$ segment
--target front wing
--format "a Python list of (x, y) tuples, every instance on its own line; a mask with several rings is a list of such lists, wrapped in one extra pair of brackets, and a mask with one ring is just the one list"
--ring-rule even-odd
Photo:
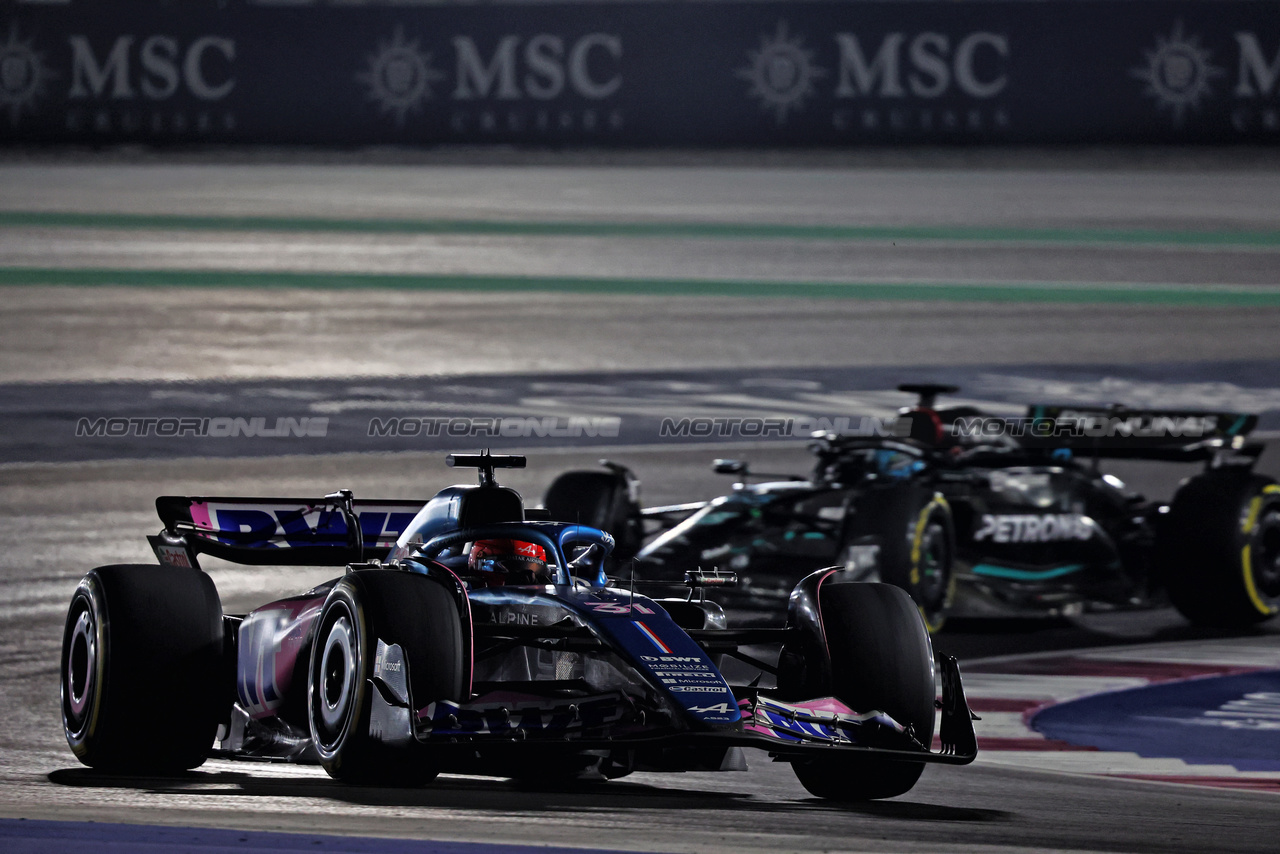
[(978, 753), (972, 715), (964, 695), (958, 665), (954, 657), (943, 658), (940, 745), (935, 752), (883, 712), (856, 713), (829, 696), (792, 704), (753, 690), (737, 700), (742, 722), (734, 725), (688, 729), (652, 723), (643, 704), (624, 691), (611, 691), (584, 697), (550, 700), (513, 691), (482, 696), (469, 703), (437, 702), (415, 711), (409, 689), (407, 662), (399, 646), (379, 643), (370, 717), (370, 735), (392, 746), (431, 745), (435, 750), (464, 752), (482, 746), (489, 750), (502, 745), (560, 744), (570, 750), (622, 749), (636, 747), (688, 745), (759, 748), (782, 760), (796, 760), (820, 754), (876, 755), (894, 759), (962, 765), (972, 762)]

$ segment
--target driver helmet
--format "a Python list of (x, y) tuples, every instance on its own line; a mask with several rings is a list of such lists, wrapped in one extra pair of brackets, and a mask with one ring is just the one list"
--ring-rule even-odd
[(923, 469), (925, 465), (923, 461), (900, 451), (885, 449), (879, 449), (874, 452), (874, 464), (876, 472), (883, 477), (895, 479), (906, 479)]
[(552, 583), (544, 548), (536, 543), (509, 539), (487, 539), (476, 541), (471, 549), (468, 561), (469, 570), (488, 586), (543, 584)]
[(949, 434), (939, 413), (935, 409), (918, 406), (899, 410), (899, 418), (906, 422), (907, 429), (898, 428), (895, 434), (903, 438), (910, 438), (931, 447), (942, 446)]

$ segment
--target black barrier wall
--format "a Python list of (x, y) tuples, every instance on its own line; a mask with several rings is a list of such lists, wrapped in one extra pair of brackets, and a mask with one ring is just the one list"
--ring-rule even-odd
[(1280, 143), (1280, 2), (1276, 0), (1105, 0), (899, 0), (895, 2), (635, 2), (457, 5), (340, 4), (310, 0), (139, 0), (129, 3), (82, 0), (7, 1), (0, 8), (0, 141), (15, 143), (169, 143), (400, 144), (510, 143), (538, 145), (823, 146), (896, 142), (961, 143)]

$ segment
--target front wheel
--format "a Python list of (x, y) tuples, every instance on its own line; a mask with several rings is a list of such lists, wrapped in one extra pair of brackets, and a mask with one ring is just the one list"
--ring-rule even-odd
[(1239, 629), (1269, 619), (1280, 611), (1280, 485), (1271, 479), (1242, 469), (1214, 469), (1189, 479), (1180, 487), (1157, 533), (1157, 563), (1174, 605), (1192, 623)]
[(331, 590), (318, 621), (309, 667), (308, 704), (311, 735), (323, 767), (334, 778), (348, 782), (391, 785), (422, 785), (440, 773), (428, 751), (418, 745), (392, 746), (370, 736), (371, 693), (378, 690), (372, 681), (379, 640), (402, 647), (408, 666), (410, 695), (417, 710), (439, 700), (460, 701), (464, 688), (463, 645), (458, 607), (443, 586), (424, 576), (397, 570), (370, 570), (348, 574)]
[[(822, 584), (818, 599), (829, 660), (829, 684), (823, 687), (856, 712), (882, 711), (904, 726), (925, 748), (931, 746), (935, 720), (935, 686), (933, 649), (917, 606), (902, 589), (885, 584), (864, 583)], [(909, 791), (922, 775), (924, 763), (872, 757), (836, 756), (795, 762), (793, 768), (801, 784), (814, 796), (843, 801), (859, 801), (894, 797)]]

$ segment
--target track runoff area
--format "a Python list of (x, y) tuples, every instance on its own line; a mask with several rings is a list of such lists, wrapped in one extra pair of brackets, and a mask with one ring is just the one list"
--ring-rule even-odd
[[(0, 477), (7, 483), (4, 576), (18, 594), (4, 614), (6, 643), (21, 661), (55, 655), (64, 600), (84, 566), (61, 560), (69, 541), (94, 563), (125, 557), (156, 523), (142, 510), (170, 483), (263, 493), (283, 482), (419, 495), (444, 485), (439, 452), (482, 445), (548, 458), (519, 488), (534, 496), (561, 464), (586, 465), (598, 454), (635, 462), (654, 503), (710, 496), (721, 487), (703, 468), (712, 456), (744, 455), (804, 469), (803, 428), (888, 415), (903, 401), (892, 386), (921, 378), (961, 385), (959, 399), (1005, 415), (1036, 399), (1259, 412), (1264, 436), (1279, 430), (1280, 219), (1273, 172), (1209, 168), (1007, 169), (557, 169), (246, 167), (89, 168), (7, 165), (0, 197), (0, 287), (13, 310), (0, 319)], [(1073, 810), (1100, 811), (1097, 791), (1128, 804), (1130, 817), (1192, 802), (1186, 845), (1266, 851), (1256, 832), (1211, 829), (1219, 810), (1265, 811), (1280, 783), (1275, 722), (1280, 719), (1275, 626), (1245, 638), (1197, 637), (1164, 612), (1055, 625), (946, 632), (935, 643), (961, 654), (983, 751), (968, 784), (959, 771), (874, 811), (826, 815), (834, 831), (873, 851), (885, 831), (902, 840), (1129, 851), (1143, 846), (1104, 811), (1100, 831), (1059, 817), (1054, 838), (1029, 836), (1027, 822), (1058, 814), (1022, 791), (1037, 785)], [(328, 782), (284, 775), (285, 807), (274, 806), (271, 772), (212, 763), (189, 780), (107, 787), (75, 770), (56, 732), (56, 674), (12, 665), (4, 669), (6, 704), (45, 698), (13, 714), (43, 734), (16, 741), (3, 799), (1, 836), (11, 850), (52, 850), (78, 844), (123, 848), (383, 850), (362, 834), (515, 841), (511, 829), (486, 836), (460, 779), (439, 796), (360, 795), (309, 826), (306, 786)], [(802, 851), (836, 841), (786, 816), (819, 809), (790, 783), (769, 774), (743, 797), (775, 815), (775, 837), (704, 794), (738, 781), (695, 783), (696, 799), (738, 849), (754, 847), (736, 828)], [(635, 850), (707, 850), (716, 847), (661, 797), (654, 841), (600, 845), (600, 836), (535, 821), (537, 843)], [(273, 802), (269, 828), (202, 795), (192, 812), (177, 808), (212, 785)], [(1168, 494), (1185, 472), (1161, 465), (1120, 474), (1148, 494)], [(264, 602), (281, 579), (247, 574), (227, 583), (231, 598)], [(646, 822), (609, 796), (589, 793), (634, 835)], [(536, 816), (548, 798), (513, 792), (518, 814)], [(227, 834), (145, 826), (149, 822), (246, 828)], [(1192, 796), (1128, 782), (1197, 783)], [(1167, 203), (1187, 187), (1201, 193), (1196, 207)], [(131, 826), (59, 824), (84, 815)], [(22, 534), (52, 523), (62, 538)], [(426, 842), (460, 851), (493, 846)], [(1259, 468), (1275, 475), (1274, 448)], [(1076, 773), (1104, 782), (1076, 787)]]

